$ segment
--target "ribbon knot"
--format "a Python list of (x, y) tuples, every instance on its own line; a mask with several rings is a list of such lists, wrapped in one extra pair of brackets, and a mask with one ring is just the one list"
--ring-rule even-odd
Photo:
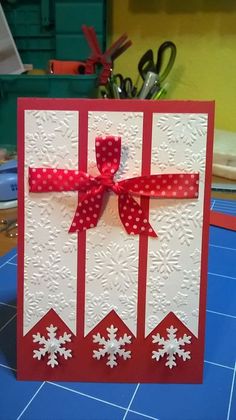
[(40, 193), (43, 192), (79, 191), (79, 201), (69, 232), (79, 232), (96, 226), (98, 222), (102, 206), (104, 195), (109, 189), (118, 195), (118, 201), (119, 215), (124, 227), (128, 234), (141, 234), (156, 237), (157, 235), (148, 221), (148, 216), (133, 196), (170, 199), (171, 198), (182, 198), (186, 199), (198, 197), (199, 174), (195, 173), (159, 174), (132, 178), (119, 181), (115, 181), (114, 177), (119, 168), (121, 152), (121, 137), (108, 136), (106, 137), (97, 137), (95, 143), (95, 149), (97, 165), (100, 175), (94, 177), (82, 171), (51, 168), (29, 168), (29, 184), (30, 192)]

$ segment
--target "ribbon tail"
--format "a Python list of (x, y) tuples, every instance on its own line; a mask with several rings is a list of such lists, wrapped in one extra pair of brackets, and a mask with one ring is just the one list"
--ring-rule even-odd
[(84, 194), (79, 197), (79, 203), (76, 210), (72, 223), (69, 230), (69, 233), (80, 232), (97, 226), (102, 205), (104, 190), (102, 186), (97, 188), (93, 188), (89, 193)]
[(140, 234), (149, 236), (153, 237), (157, 237), (156, 233), (153, 229), (140, 205), (136, 202), (132, 196), (126, 193), (127, 194), (119, 194), (119, 212), (120, 218), (122, 222), (127, 233), (131, 235)]

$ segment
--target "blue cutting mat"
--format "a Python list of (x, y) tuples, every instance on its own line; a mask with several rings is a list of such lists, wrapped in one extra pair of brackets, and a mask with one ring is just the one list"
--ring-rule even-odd
[[(211, 226), (210, 237), (207, 317), (204, 380), (202, 385), (109, 384), (30, 382), (18, 382), (15, 377), (16, 367), (16, 251), (12, 251), (0, 259), (0, 420), (22, 419), (41, 420), (122, 420), (156, 419), (165, 420), (236, 420), (236, 389), (235, 380), (236, 366), (235, 362), (236, 346), (236, 233)], [(212, 200), (212, 206), (214, 210), (236, 215), (236, 202), (224, 200)]]

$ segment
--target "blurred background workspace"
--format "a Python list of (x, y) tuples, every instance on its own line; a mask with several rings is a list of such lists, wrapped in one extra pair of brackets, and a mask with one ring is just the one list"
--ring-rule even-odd
[[(16, 105), (17, 97), (27, 96), (42, 97), (112, 97), (129, 98), (142, 97), (160, 100), (216, 100), (214, 156), (212, 186), (212, 197), (235, 199), (236, 181), (236, 114), (235, 110), (236, 88), (236, 55), (235, 51), (236, 31), (236, 0), (150, 0), (108, 0), (87, 1), (73, 0), (2, 0), (0, 10), (0, 203), (0, 253), (3, 254), (16, 245), (17, 222), (16, 218), (17, 196), (17, 152)], [(156, 73), (153, 90), (144, 96), (141, 95), (149, 71)], [(157, 72), (150, 64), (150, 54), (140, 71), (141, 62), (148, 50), (152, 50)], [(169, 45), (164, 52), (167, 40), (175, 46), (177, 53), (168, 69), (168, 62), (173, 51)], [(155, 61), (159, 47), (165, 45), (160, 56), (159, 64)], [(157, 79), (161, 75), (165, 74), (165, 80)]]

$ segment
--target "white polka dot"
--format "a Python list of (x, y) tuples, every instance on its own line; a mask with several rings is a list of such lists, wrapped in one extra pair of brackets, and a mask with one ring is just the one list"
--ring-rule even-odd
[(150, 191), (151, 195), (154, 195), (156, 193), (154, 192), (156, 191), (152, 190)]
[(108, 152), (108, 156), (112, 156), (112, 152)]
[(198, 197), (198, 192), (195, 192), (194, 196), (195, 194), (195, 197)]
[(97, 204), (95, 204), (95, 208), (99, 208), (100, 206)]
[(179, 183), (178, 182), (175, 178), (174, 183), (175, 184)]
[(111, 146), (112, 146), (112, 141), (108, 141), (108, 145)]
[(106, 160), (103, 156), (102, 161), (102, 162), (106, 162), (104, 161)]
[(114, 158), (113, 161), (115, 163), (119, 162), (118, 161), (118, 159)]
[(118, 139), (120, 138), (116, 137), (114, 138), (116, 142), (120, 140)]
[(77, 218), (79, 215), (79, 213), (77, 211), (75, 215), (76, 215)]
[(68, 170), (64, 170), (64, 174), (67, 174), (68, 172)]
[(94, 210), (93, 209), (90, 205), (89, 210), (90, 211)]
[(120, 150), (118, 148), (114, 148), (114, 151), (117, 152)]
[(183, 178), (185, 176), (182, 174), (180, 174), (180, 178)]
[(46, 171), (45, 167), (43, 170), (44, 174)]
[(187, 196), (189, 194), (186, 192), (184, 192), (184, 196)]
[(149, 228), (149, 233), (152, 233), (153, 231), (153, 229), (151, 228)]
[(32, 172), (36, 172), (36, 169), (34, 168), (33, 167)]
[(90, 217), (86, 217), (86, 220), (89, 221), (90, 221)]
[(156, 181), (157, 180), (153, 179), (152, 178), (151, 183), (155, 183)]
[(41, 178), (41, 174), (37, 174), (37, 178)]
[(140, 208), (138, 211), (139, 214), (142, 214), (142, 210)]
[(136, 229), (137, 229), (137, 225), (133, 225), (133, 228)]
[(187, 180), (185, 180), (185, 185), (188, 185), (189, 183), (189, 181)]
[(115, 173), (115, 169), (112, 168), (111, 171), (111, 173)]
[(53, 175), (49, 174), (47, 175), (48, 179), (51, 179), (53, 177), (51, 176)]
[(53, 173), (57, 173), (57, 169), (53, 169)]
[(74, 223), (73, 221), (72, 226), (75, 227), (76, 225), (75, 221)]
[(143, 219), (143, 223), (147, 224), (146, 223), (148, 222), (147, 219)]
[(167, 182), (166, 178), (165, 180), (164, 178), (162, 181), (163, 184), (166, 184)]
[(77, 171), (76, 169), (75, 174), (78, 175), (79, 173), (78, 169)]
[(90, 199), (92, 203), (93, 201), (94, 203), (95, 199), (93, 197)]
[(135, 184), (134, 187), (136, 189), (140, 188), (139, 187), (138, 184)]
[(167, 188), (169, 190), (172, 188), (171, 185), (168, 185)]
[(178, 189), (181, 190), (184, 188), (181, 186), (179, 186)]
[(78, 205), (80, 208), (82, 205), (81, 201)]
[(63, 178), (62, 175), (59, 175), (58, 179), (59, 177), (59, 180), (63, 180), (61, 179)]
[(160, 187), (161, 189), (160, 185), (156, 185), (156, 187), (159, 191)]
[(99, 193), (97, 196), (98, 199), (101, 199), (101, 195)]
[(199, 184), (199, 180), (196, 180), (196, 184), (198, 185)]
[(97, 218), (97, 214), (95, 212), (93, 215), (94, 218)]
[(132, 230), (132, 232), (130, 232), (130, 235), (134, 235), (135, 234)]
[(130, 216), (129, 214), (128, 219), (131, 220), (132, 218), (131, 214)]
[(171, 174), (169, 174), (168, 177), (170, 179), (174, 176)]
[(37, 188), (39, 191), (43, 189), (42, 188), (41, 186), (37, 186), (39, 187)]
[(96, 143), (96, 147), (99, 147), (100, 146), (100, 142), (98, 140)]
[[(47, 183), (47, 181), (45, 180), (43, 180), (43, 184), (46, 185)], [(32, 182), (35, 183), (35, 181)]]
[(86, 210), (84, 209), (81, 211), (85, 214), (86, 214)]
[(111, 162), (108, 162), (107, 165), (109, 167), (111, 167)]
[(85, 220), (81, 219), (80, 218), (79, 223), (83, 224), (85, 222), (83, 221)]
[[(34, 180), (33, 179), (32, 184), (36, 184), (36, 181)], [(44, 180), (43, 183), (45, 182)]]
[(175, 191), (171, 194), (174, 196), (178, 195), (177, 194)]
[(93, 228), (95, 226), (92, 222), (90, 225), (90, 228)]
[(49, 190), (52, 190), (52, 186), (49, 186)]
[(124, 217), (124, 213), (121, 213), (120, 216), (123, 217)]
[(73, 176), (70, 176), (69, 179), (70, 180), (72, 181), (73, 180)]
[(127, 222), (126, 221), (125, 226), (129, 226), (129, 223)]
[(194, 174), (191, 174), (191, 175), (192, 180), (195, 176)]
[(195, 188), (192, 186), (190, 186), (189, 189), (192, 190)]
[(140, 222), (140, 218), (138, 216), (135, 220), (138, 222), (139, 220)]
[(133, 208), (131, 208), (131, 212), (134, 212), (136, 210)]
[(145, 229), (145, 227), (142, 226), (141, 229), (143, 232)]
[(125, 210), (127, 210), (127, 207), (125, 206), (122, 208)]
[(147, 183), (145, 186), (145, 189), (149, 189), (150, 187)]

